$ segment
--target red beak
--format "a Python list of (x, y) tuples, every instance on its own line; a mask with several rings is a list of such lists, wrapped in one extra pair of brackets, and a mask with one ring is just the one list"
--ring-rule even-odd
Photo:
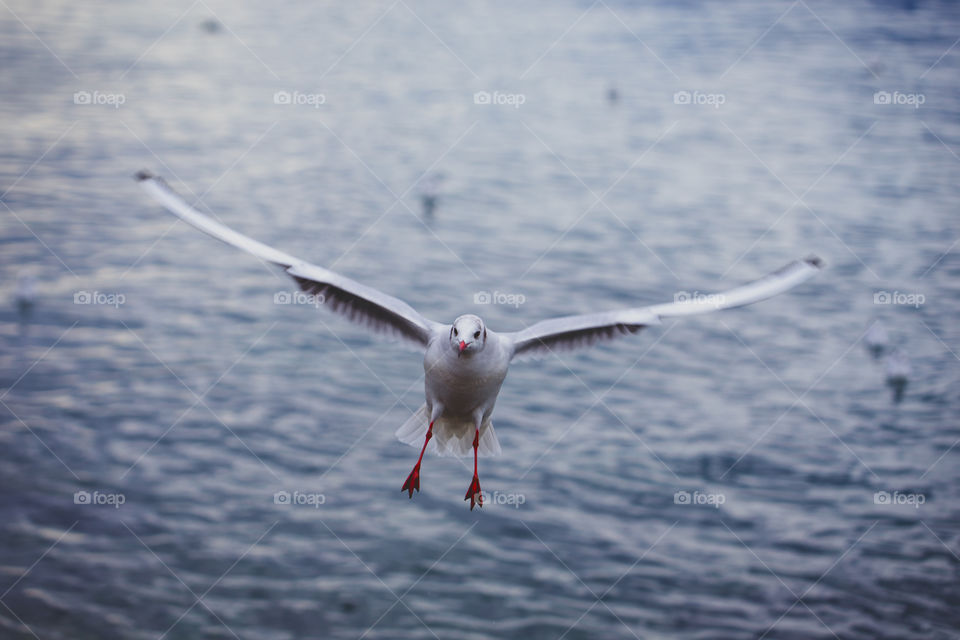
[(466, 349), (467, 345), (462, 339), (459, 343), (459, 352), (461, 353)]

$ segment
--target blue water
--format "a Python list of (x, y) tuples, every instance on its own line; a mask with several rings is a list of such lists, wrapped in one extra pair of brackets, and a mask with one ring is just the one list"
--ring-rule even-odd
[[(0, 638), (26, 638), (956, 638), (960, 624), (960, 325), (960, 116), (960, 9), (951, 3), (830, 2), (321, 3), (34, 3), (10, 0), (0, 13), (0, 519)], [(159, 173), (198, 206), (253, 237), (399, 296), (438, 321), (478, 312), (494, 330), (516, 330), (543, 317), (669, 301), (680, 291), (707, 292), (746, 281), (814, 251), (829, 265), (818, 278), (773, 301), (720, 315), (672, 322), (600, 348), (513, 366), (493, 415), (504, 455), (479, 461), (487, 505), (471, 513), (462, 499), (471, 475), (468, 461), (428, 458), (413, 501), (399, 490), (418, 452), (395, 441), (393, 431), (423, 402), (420, 355), (310, 306), (273, 304), (275, 294), (293, 289), (284, 275), (175, 221), (137, 189), (130, 175), (143, 167)], [(913, 372), (898, 404), (861, 338), (876, 318), (911, 359)], [(434, 216), (421, 213), (418, 179), (444, 173)], [(36, 281), (36, 301), (26, 314), (15, 305), (17, 279)], [(523, 297), (522, 306), (474, 304), (481, 290)], [(897, 300), (921, 304), (874, 304), (882, 291)], [(475, 104), (486, 90), (503, 104)], [(298, 104), (274, 104), (279, 91)]]

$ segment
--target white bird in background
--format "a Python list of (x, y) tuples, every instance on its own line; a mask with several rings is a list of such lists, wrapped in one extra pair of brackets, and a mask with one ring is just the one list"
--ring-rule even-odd
[(441, 173), (434, 173), (423, 179), (420, 188), (420, 197), (425, 217), (431, 218), (438, 204), (440, 197), (441, 186), (446, 177)]
[(472, 507), (483, 502), (477, 467), (478, 454), (497, 455), (501, 451), (490, 417), (511, 361), (583, 346), (637, 332), (646, 327), (660, 324), (663, 318), (703, 314), (754, 303), (784, 292), (814, 276), (823, 265), (817, 257), (795, 261), (763, 278), (716, 295), (651, 306), (548, 319), (516, 332), (497, 333), (487, 327), (479, 316), (468, 314), (457, 317), (450, 325), (427, 319), (405, 302), (326, 269), (277, 250), (241, 234), (192, 208), (161, 179), (145, 171), (136, 175), (141, 186), (171, 212), (202, 231), (284, 269), (305, 292), (322, 295), (326, 307), (376, 331), (391, 334), (411, 342), (424, 350), (425, 402), (395, 433), (400, 441), (415, 446), (422, 444), (418, 460), (401, 488), (411, 496), (420, 489), (420, 466), (429, 444), (438, 455), (467, 456), (472, 448), (475, 473), (464, 498)]
[(36, 281), (32, 274), (24, 270), (18, 274), (15, 295), (17, 305), (21, 315), (28, 315), (32, 309), (35, 303), (36, 293)]
[(904, 350), (897, 348), (887, 358), (885, 362), (885, 376), (886, 382), (893, 392), (893, 399), (895, 403), (899, 403), (902, 399), (912, 371), (912, 367), (908, 355)]
[(884, 326), (879, 320), (875, 320), (868, 329), (864, 336), (864, 341), (868, 350), (875, 359), (880, 357), (886, 349), (889, 340), (887, 332)]

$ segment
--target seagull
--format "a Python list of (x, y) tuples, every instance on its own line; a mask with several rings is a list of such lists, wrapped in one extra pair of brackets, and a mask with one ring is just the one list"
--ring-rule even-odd
[(884, 326), (879, 320), (875, 320), (870, 326), (864, 336), (864, 343), (874, 359), (878, 359), (883, 354), (887, 347), (888, 343), (888, 335)]
[(431, 218), (438, 204), (441, 184), (445, 178), (444, 174), (440, 173), (435, 173), (424, 179), (421, 185), (420, 193), (421, 201), (425, 217)]
[(18, 308), (22, 316), (28, 316), (34, 305), (36, 296), (36, 286), (35, 279), (32, 274), (25, 270), (21, 270), (18, 275), (16, 286), (15, 296)]
[(887, 385), (892, 389), (894, 403), (899, 403), (902, 399), (910, 377), (912, 373), (912, 368), (909, 357), (904, 349), (896, 348), (885, 361), (885, 377)]
[(672, 303), (540, 320), (520, 331), (498, 333), (487, 327), (481, 318), (472, 314), (459, 315), (450, 325), (428, 319), (401, 300), (329, 270), (273, 248), (237, 232), (190, 206), (161, 178), (143, 170), (135, 175), (141, 187), (172, 213), (203, 232), (285, 270), (305, 292), (316, 295), (328, 309), (378, 333), (392, 335), (419, 347), (424, 352), (425, 402), (395, 433), (400, 442), (420, 447), (420, 455), (401, 489), (411, 497), (420, 490), (420, 469), (428, 444), (437, 455), (474, 456), (474, 475), (463, 500), (470, 500), (470, 510), (484, 502), (478, 475), (478, 455), (498, 455), (501, 451), (491, 419), (495, 403), (512, 361), (548, 355), (631, 334), (669, 318), (697, 315), (751, 304), (785, 292), (814, 276), (824, 264), (815, 256), (795, 261), (760, 279), (722, 293), (705, 296), (677, 295)]

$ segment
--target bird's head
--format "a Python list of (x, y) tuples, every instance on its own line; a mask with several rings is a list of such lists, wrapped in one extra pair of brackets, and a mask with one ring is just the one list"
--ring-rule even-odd
[(482, 351), (485, 345), (487, 334), (483, 321), (477, 315), (467, 314), (457, 318), (451, 327), (449, 339), (452, 348), (457, 352), (458, 356), (470, 355)]

